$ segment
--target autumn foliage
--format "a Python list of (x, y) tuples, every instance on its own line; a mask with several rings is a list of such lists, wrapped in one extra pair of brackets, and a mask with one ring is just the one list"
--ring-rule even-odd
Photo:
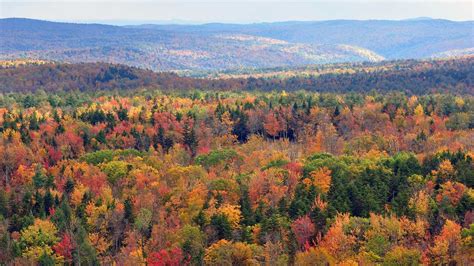
[(155, 90), (114, 92), (69, 92), (26, 94), (0, 94), (0, 264), (135, 265), (393, 265), (400, 263), (406, 265), (468, 265), (472, 258), (474, 191), (474, 140), (473, 122), (474, 98), (468, 95), (432, 94), (416, 96), (394, 93), (343, 94), (299, 92), (207, 92), (197, 91), (166, 93)]

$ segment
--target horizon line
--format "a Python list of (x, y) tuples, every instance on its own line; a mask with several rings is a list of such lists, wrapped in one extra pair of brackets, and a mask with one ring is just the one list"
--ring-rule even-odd
[(235, 24), (239, 25), (262, 24), (282, 23), (313, 22), (342, 21), (382, 21), (405, 22), (409, 21), (413, 22), (428, 21), (437, 21), (462, 22), (473, 22), (474, 20), (455, 20), (443, 18), (425, 17), (417, 17), (402, 19), (383, 19), (379, 18), (367, 19), (347, 19), (343, 18), (339, 19), (305, 20), (306, 19), (298, 20), (284, 20), (262, 21), (254, 20), (256, 21), (200, 21), (181, 19), (149, 20), (131, 19), (78, 19), (71, 20), (63, 19), (50, 19), (26, 17), (0, 17), (0, 20), (15, 19), (33, 20), (40, 21), (58, 23), (83, 24), (97, 24), (115, 26), (128, 26), (151, 25), (187, 25), (194, 26), (210, 24)]

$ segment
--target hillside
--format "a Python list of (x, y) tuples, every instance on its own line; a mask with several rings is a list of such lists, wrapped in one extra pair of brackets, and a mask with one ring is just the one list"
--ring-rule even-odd
[(385, 20), (369, 20), (365, 21), (351, 20), (339, 20), (325, 21), (262, 23), (242, 25), (238, 24), (222, 24), (218, 23), (194, 26), (182, 25), (169, 26), (165, 25), (144, 25), (140, 28), (165, 30), (169, 32), (178, 32), (187, 33), (198, 32), (211, 35), (218, 33), (249, 34), (288, 41), (297, 43), (335, 45), (342, 44), (365, 48), (389, 59), (403, 59), (424, 58), (450, 50), (456, 50), (474, 47), (473, 39), (474, 35), (473, 29), (474, 21), (458, 22), (435, 19), (410, 20), (393, 21)]
[(114, 26), (94, 24), (77, 24), (18, 19), (2, 19), (0, 23), (0, 57), (6, 59), (26, 57), (71, 62), (104, 62), (124, 64), (163, 71), (176, 70), (227, 69), (233, 69), (245, 67), (270, 67), (303, 65), (317, 63), (369, 61), (378, 61), (384, 58), (375, 53), (359, 47), (344, 45), (332, 45), (293, 43), (276, 39), (245, 34), (231, 34), (217, 33), (206, 37), (197, 32), (174, 32), (166, 30), (118, 27)]
[(45, 62), (29, 64), (20, 64), (16, 66), (11, 62), (6, 63), (4, 67), (0, 67), (0, 92), (24, 92), (40, 90), (51, 91), (62, 91), (79, 90), (83, 91), (106, 90), (122, 90), (142, 88), (154, 88), (164, 90), (259, 90), (263, 91), (282, 90), (292, 91), (303, 90), (323, 92), (367, 92), (371, 90), (376, 90), (380, 92), (403, 91), (412, 94), (423, 94), (431, 92), (442, 92), (474, 94), (474, 57), (466, 57), (461, 59), (421, 61), (410, 60), (406, 61), (390, 61), (374, 64), (342, 64), (281, 70), (280, 72), (272, 72), (268, 70), (259, 73), (243, 75), (230, 73), (219, 78), (196, 78), (180, 76), (174, 73), (160, 73), (128, 66), (103, 63), (81, 63), (77, 64), (51, 63)]
[(280, 67), (292, 67), (316, 64), (371, 61), (376, 62), (384, 59), (417, 58), (425, 58), (447, 54), (471, 54), (473, 34), (472, 30), (473, 22), (456, 22), (440, 20), (388, 21), (334, 21), (263, 23), (242, 25), (232, 24), (174, 25), (113, 26), (109, 25), (62, 23), (25, 19), (0, 19), (0, 59), (28, 58), (72, 62), (104, 62), (128, 65), (160, 71), (191, 71)]

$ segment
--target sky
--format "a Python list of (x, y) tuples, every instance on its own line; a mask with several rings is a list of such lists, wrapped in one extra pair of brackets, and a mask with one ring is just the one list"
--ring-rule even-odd
[(296, 1), (282, 0), (223, 0), (219, 1), (215, 0), (140, 0), (136, 1), (128, 0), (117, 1), (107, 0), (98, 1), (88, 0), (79, 1), (75, 0), (0, 0), (0, 18), (21, 17), (57, 21), (80, 22), (98, 22), (112, 24), (138, 24), (150, 22), (161, 23), (199, 23), (218, 22), (241, 23), (269, 22), (297, 20), (301, 21), (343, 19), (386, 19), (395, 20), (422, 17), (438, 18), (461, 21), (468, 20), (473, 20), (474, 9), (472, 0), (429, 0), (335, 0), (331, 1), (311, 0)]

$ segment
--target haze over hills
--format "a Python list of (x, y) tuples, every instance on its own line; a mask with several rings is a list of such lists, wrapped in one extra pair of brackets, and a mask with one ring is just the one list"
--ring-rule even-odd
[[(394, 21), (384, 20), (368, 20), (364, 21), (352, 20), (340, 20), (305, 22), (287, 22), (252, 24), (243, 25), (237, 24), (175, 25), (170, 30), (176, 32), (199, 32), (204, 34), (227, 33), (233, 33), (254, 35), (283, 40), (290, 42), (312, 44), (316, 43), (330, 45), (344, 44), (361, 47), (371, 50), (386, 58), (392, 59), (409, 58), (422, 58), (450, 50), (472, 48), (474, 44), (473, 21), (457, 22), (446, 20), (423, 18), (409, 20)], [(142, 25), (141, 27), (165, 30), (170, 29), (169, 25)]]
[(116, 26), (97, 24), (62, 23), (25, 19), (0, 19), (0, 59), (33, 58), (71, 62), (104, 62), (125, 64), (159, 71), (182, 70), (215, 70), (249, 68), (261, 68), (287, 66), (291, 67), (311, 64), (370, 61), (374, 62), (386, 59), (425, 58), (472, 54), (474, 34), (472, 21), (458, 22), (422, 18), (413, 20), (392, 21), (372, 20), (367, 21), (345, 20), (306, 22), (290, 22), (243, 24), (225, 24), (215, 23), (199, 25), (160, 25)]

